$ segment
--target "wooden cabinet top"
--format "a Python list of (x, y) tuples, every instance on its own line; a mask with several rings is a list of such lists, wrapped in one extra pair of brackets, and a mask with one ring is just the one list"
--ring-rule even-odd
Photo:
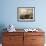
[(20, 36), (25, 35), (37, 35), (42, 36), (40, 35), (45, 35), (45, 33), (43, 32), (3, 32), (3, 35), (16, 35)]

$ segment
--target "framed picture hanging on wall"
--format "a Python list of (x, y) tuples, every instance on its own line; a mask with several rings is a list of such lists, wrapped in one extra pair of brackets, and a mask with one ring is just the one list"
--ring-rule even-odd
[(31, 22), (35, 21), (35, 7), (18, 7), (17, 10), (17, 21), (26, 22)]

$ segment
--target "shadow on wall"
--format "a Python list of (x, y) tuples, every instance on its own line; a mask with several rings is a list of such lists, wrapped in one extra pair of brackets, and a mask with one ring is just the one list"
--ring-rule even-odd
[(1, 33), (7, 31), (3, 29), (6, 28), (4, 24), (0, 24), (0, 43), (2, 43), (2, 36), (4, 35)]

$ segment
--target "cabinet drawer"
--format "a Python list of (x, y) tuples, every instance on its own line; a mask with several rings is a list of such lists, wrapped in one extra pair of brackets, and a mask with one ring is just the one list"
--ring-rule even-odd
[(11, 43), (3, 43), (2, 46), (16, 46), (15, 43), (9, 44)]
[(23, 46), (23, 44), (18, 44), (14, 43), (16, 44), (4, 44), (1, 46)]
[(35, 36), (44, 36), (44, 32), (26, 32), (25, 31), (24, 36), (32, 36), (30, 35)]
[(23, 32), (4, 32), (3, 35), (6, 36), (23, 36)]
[(32, 37), (28, 36), (24, 36), (24, 46), (31, 46), (32, 42), (32, 39), (31, 41)]
[(44, 44), (32, 44), (32, 46), (44, 46)]
[(43, 44), (44, 42), (44, 36), (32, 36), (32, 43), (35, 44)]
[(11, 43), (18, 42), (19, 40), (19, 42), (23, 41), (23, 36), (4, 36), (3, 39), (3, 43)]

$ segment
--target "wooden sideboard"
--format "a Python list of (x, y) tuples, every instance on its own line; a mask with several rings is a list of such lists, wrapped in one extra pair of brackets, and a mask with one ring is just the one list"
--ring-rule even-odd
[(3, 32), (3, 40), (2, 45), (5, 46), (44, 46), (44, 43), (45, 39), (44, 41), (45, 37), (44, 38), (45, 34), (44, 32)]

